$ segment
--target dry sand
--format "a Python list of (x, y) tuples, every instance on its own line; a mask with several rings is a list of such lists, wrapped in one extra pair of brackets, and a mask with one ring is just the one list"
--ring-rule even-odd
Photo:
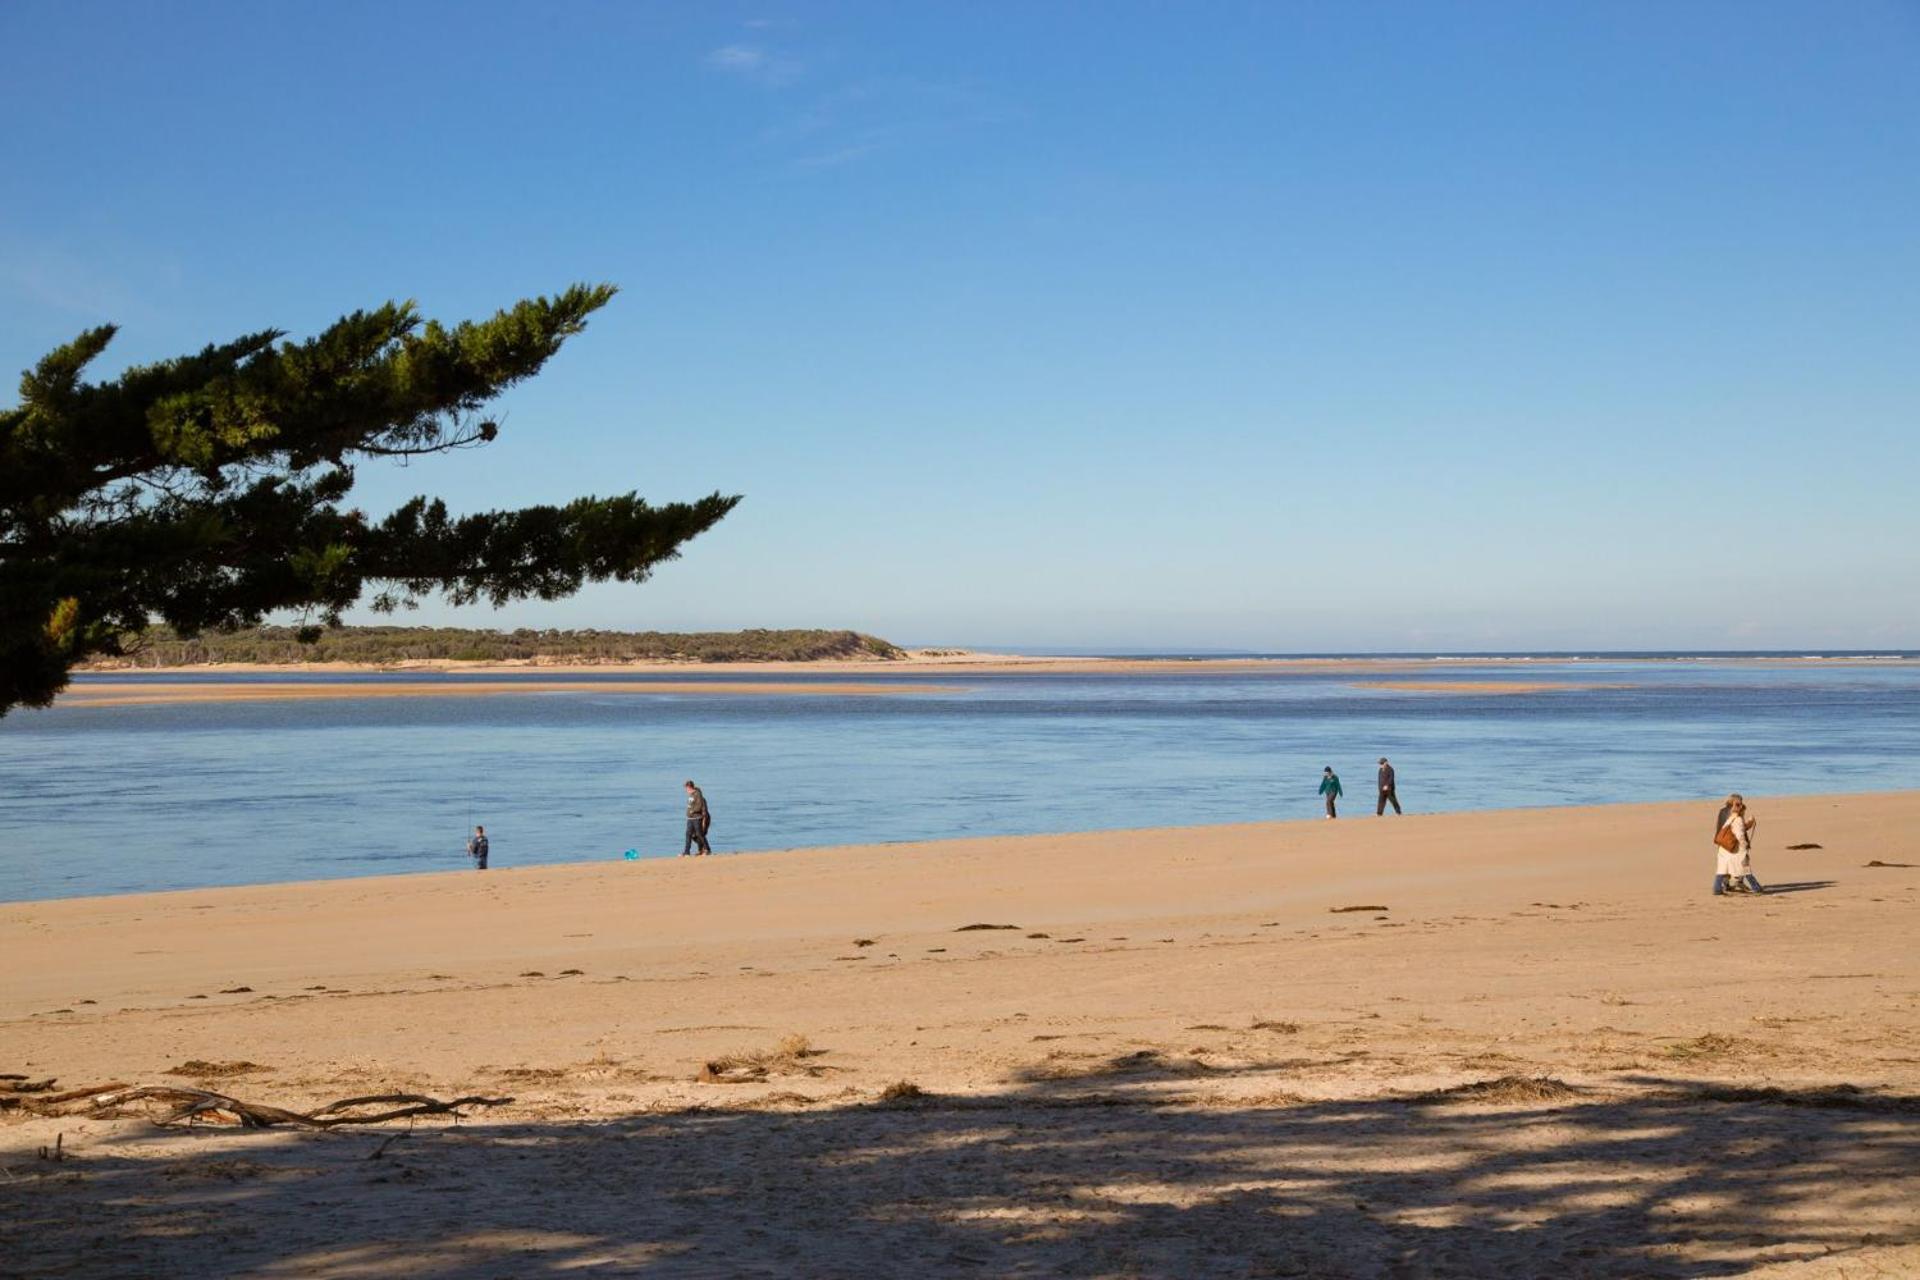
[[(1020, 1275), (1125, 1276), (1888, 1276), (1920, 1274), (1920, 947), (1920, 793), (1761, 799), (1757, 870), (1778, 892), (1756, 900), (1709, 898), (1711, 802), (1091, 834), (431, 875), (0, 906), (0, 1069), (72, 1084), (194, 1082), (282, 1106), (388, 1091), (513, 1096), (512, 1105), (408, 1132), (161, 1131), (142, 1118), (0, 1119), (0, 1273), (27, 1276)], [(63, 1161), (35, 1158), (59, 1134)]]

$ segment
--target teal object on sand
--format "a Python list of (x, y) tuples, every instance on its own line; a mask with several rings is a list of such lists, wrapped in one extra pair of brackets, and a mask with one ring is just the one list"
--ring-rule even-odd
[(637, 860), (639, 855), (636, 850), (630, 848), (624, 852), (623, 857), (626, 860)]

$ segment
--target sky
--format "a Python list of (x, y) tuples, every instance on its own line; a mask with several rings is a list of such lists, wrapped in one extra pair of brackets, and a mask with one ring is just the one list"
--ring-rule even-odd
[(354, 502), (377, 514), (422, 491), (469, 511), (635, 490), (655, 501), (744, 493), (740, 508), (642, 586), (593, 586), (568, 601), (458, 610), (430, 601), (414, 618), (457, 625), (669, 629), (848, 626), (907, 643), (1094, 651), (1920, 647), (1920, 3), (1896, 2), (1102, 4), (123, 3), (5, 0), (0, 12), (0, 364), (11, 372), (97, 322), (124, 326), (97, 375), (270, 326), (306, 336), (349, 310), (410, 297), (432, 318), (465, 319), (577, 281), (613, 281), (623, 290), (536, 378), (502, 398), (503, 437), (484, 451), (363, 469)]

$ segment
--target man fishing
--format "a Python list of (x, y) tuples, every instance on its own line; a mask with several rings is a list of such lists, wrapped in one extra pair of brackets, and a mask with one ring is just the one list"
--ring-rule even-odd
[(484, 871), (488, 868), (489, 842), (483, 825), (475, 825), (474, 834), (468, 838), (466, 845), (467, 853), (474, 860), (476, 870)]

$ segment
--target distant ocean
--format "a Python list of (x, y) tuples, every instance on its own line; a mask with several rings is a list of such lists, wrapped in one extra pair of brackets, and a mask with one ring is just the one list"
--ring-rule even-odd
[[(462, 837), (475, 821), (488, 825), (496, 866), (617, 859), (629, 847), (650, 858), (679, 852), (683, 779), (697, 778), (713, 803), (718, 851), (1314, 817), (1321, 766), (1333, 764), (1348, 790), (1345, 814), (1371, 822), (1374, 761), (1391, 756), (1409, 812), (1713, 797), (1735, 788), (1754, 795), (1920, 788), (1920, 666), (1913, 651), (1786, 652), (1763, 664), (1719, 654), (1364, 655), (1427, 659), (1417, 672), (1283, 670), (1225, 674), (984, 674), (938, 669), (862, 671), (859, 679), (963, 688), (897, 697), (559, 693), (109, 707), (64, 706), (0, 718), (0, 901), (463, 868)], [(1355, 681), (1404, 677), (1424, 682), (1561, 682), (1580, 687), (1523, 693), (1442, 693), (1359, 687)], [(380, 684), (406, 675), (189, 676)], [(723, 668), (673, 672), (674, 681), (730, 678)], [(89, 683), (150, 681), (130, 674), (82, 677)], [(790, 676), (795, 683), (846, 680), (825, 673)], [(495, 670), (443, 681), (512, 679)]]

